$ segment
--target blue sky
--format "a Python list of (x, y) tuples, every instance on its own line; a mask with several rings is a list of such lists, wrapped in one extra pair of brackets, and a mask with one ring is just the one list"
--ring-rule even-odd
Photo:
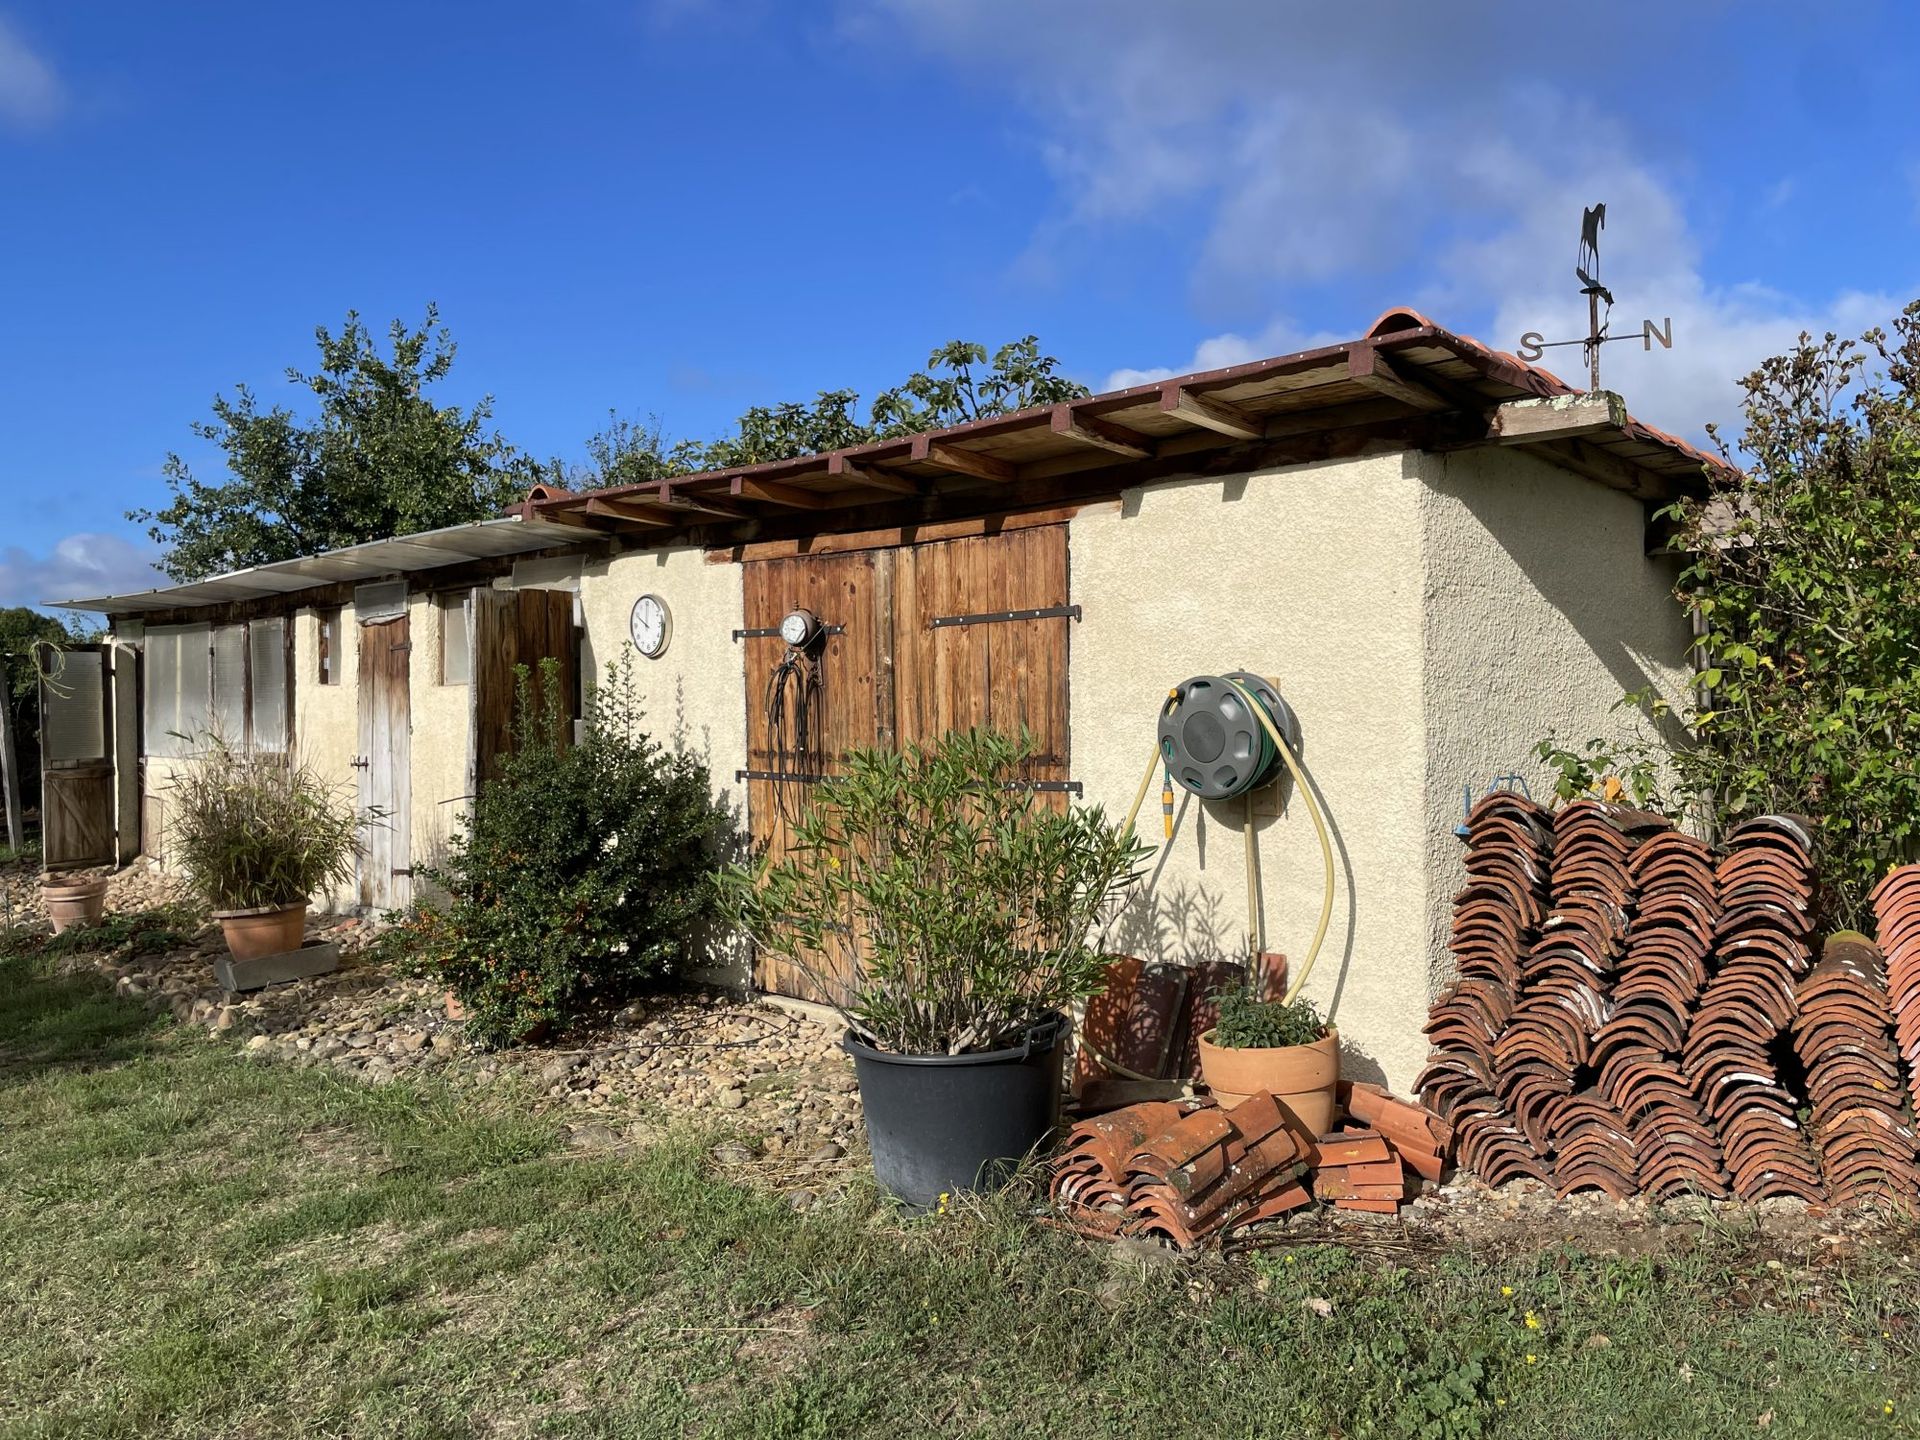
[(895, 381), (952, 336), (994, 343), (1031, 331), (1092, 387), (1349, 338), (1395, 303), (1509, 348), (1526, 328), (1577, 333), (1570, 265), (1581, 205), (1607, 201), (1606, 266), (1626, 320), (1673, 315), (1676, 349), (1643, 358), (1626, 345), (1609, 377), (1642, 416), (1688, 434), (1733, 412), (1733, 376), (1804, 328), (1859, 331), (1920, 292), (1920, 125), (1911, 106), (1920, 6), (1881, 4), (1327, 5), (1146, 0), (828, 0), (808, 5), (664, 0), (279, 5), (0, 0), (0, 274), (0, 605), (143, 585), (152, 551), (122, 511), (164, 499), (159, 467), (169, 449), (214, 467), (187, 427), (238, 381), (297, 405), (281, 371), (312, 359), (312, 329), (356, 308), (377, 325), (437, 301), (461, 348), (448, 399), (494, 394), (500, 428), (526, 450), (573, 459), (610, 410), (659, 416), (672, 434), (714, 434), (746, 405)]

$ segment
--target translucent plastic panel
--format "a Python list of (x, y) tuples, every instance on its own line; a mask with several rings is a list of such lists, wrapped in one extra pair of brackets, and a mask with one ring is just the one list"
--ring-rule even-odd
[(286, 644), (286, 621), (280, 618), (251, 621), (248, 631), (251, 672), (252, 711), (252, 742), (255, 749), (276, 752), (286, 750), (288, 738)]
[(86, 761), (105, 759), (103, 655), (96, 651), (54, 652), (40, 650), (44, 671), (41, 683), (45, 707), (43, 741), (43, 754), (49, 762)]
[(229, 744), (238, 746), (244, 741), (246, 733), (246, 628), (243, 624), (217, 627), (213, 632), (212, 653), (212, 726), (215, 735)]

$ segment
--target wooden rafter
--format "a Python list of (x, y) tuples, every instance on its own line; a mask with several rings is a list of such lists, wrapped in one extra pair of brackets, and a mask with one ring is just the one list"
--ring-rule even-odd
[(1264, 423), (1236, 407), (1197, 393), (1176, 382), (1168, 382), (1162, 385), (1160, 393), (1160, 408), (1165, 413), (1177, 416), (1188, 423), (1240, 440), (1262, 439), (1264, 432)]
[[(650, 527), (669, 527), (675, 523), (674, 519), (657, 508), (624, 498), (588, 497), (582, 508), (588, 516), (601, 516)], [(541, 518), (556, 518), (565, 512), (544, 512)]]
[(926, 488), (919, 480), (879, 466), (854, 462), (843, 453), (832, 453), (827, 458), (827, 472), (829, 476), (875, 489), (903, 495), (916, 496), (923, 494)]
[(931, 464), (950, 471), (997, 483), (1009, 483), (1017, 478), (1017, 468), (1009, 462), (934, 440), (924, 434), (913, 438), (911, 458), (914, 463)]
[(747, 518), (747, 512), (728, 502), (712, 498), (704, 494), (685, 491), (663, 483), (659, 488), (657, 503), (667, 510), (708, 514), (736, 520)]
[(821, 492), (786, 483), (762, 480), (744, 476), (736, 476), (731, 483), (730, 492), (735, 498), (758, 501), (794, 509), (815, 510), (830, 508), (834, 502), (831, 497)]
[(1156, 451), (1152, 437), (1091, 415), (1076, 415), (1070, 405), (1062, 403), (1052, 407), (1050, 424), (1052, 432), (1130, 459), (1150, 458)]
[(1372, 345), (1357, 345), (1348, 352), (1348, 378), (1369, 391), (1395, 400), (1417, 410), (1432, 412), (1450, 408), (1449, 400), (1424, 384), (1409, 378)]

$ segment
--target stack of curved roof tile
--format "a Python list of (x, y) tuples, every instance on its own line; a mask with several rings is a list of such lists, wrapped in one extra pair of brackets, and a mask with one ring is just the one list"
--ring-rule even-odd
[(1691, 1020), (1711, 973), (1714, 931), (1721, 913), (1713, 853), (1705, 843), (1669, 828), (1644, 840), (1628, 864), (1635, 911), (1610, 997), (1609, 1017), (1595, 1037), (1590, 1060), (1596, 1071), (1598, 1088), (1631, 1131), (1641, 1191), (1661, 1199), (1688, 1192), (1724, 1199), (1729, 1182), (1716, 1130), (1703, 1112), (1680, 1061)]
[(1791, 816), (1767, 816), (1741, 823), (1729, 833), (1727, 853), (1715, 870), (1723, 909), (1715, 930), (1715, 971), (1704, 992), (1683, 1049), (1686, 1070), (1703, 1111), (1717, 1127), (1734, 1192), (1746, 1200), (1785, 1195), (1817, 1201), (1823, 1196), (1818, 1163), (1797, 1118), (1798, 1102), (1781, 1081), (1773, 1056), (1774, 1043), (1789, 1030), (1795, 1015), (1795, 982), (1810, 968), (1812, 843), (1807, 824)]
[(1554, 849), (1550, 882), (1551, 910), (1523, 964), (1523, 993), (1509, 1028), (1495, 1045), (1495, 1085), (1538, 1153), (1553, 1159), (1553, 1180), (1561, 1194), (1592, 1187), (1622, 1198), (1636, 1190), (1637, 1161), (1631, 1131), (1604, 1094), (1590, 1087), (1594, 1040), (1608, 1016), (1608, 995), (1625, 948), (1632, 908), (1631, 857), (1646, 836), (1669, 827), (1663, 817), (1584, 799), (1562, 807), (1554, 816)]
[(1864, 935), (1847, 931), (1827, 939), (1820, 958), (1796, 989), (1795, 1044), (1806, 1072), (1813, 1130), (1828, 1194), (1836, 1203), (1889, 1202), (1912, 1205), (1920, 1195), (1915, 1133), (1904, 1118), (1907, 1100), (1900, 1057), (1891, 1039), (1887, 989), (1880, 951)]
[(1920, 864), (1896, 867), (1876, 886), (1872, 897), (1880, 952), (1884, 957), (1896, 1048), (1906, 1067), (1909, 1089), (1916, 1114), (1920, 1112)]
[(1524, 988), (1523, 965), (1547, 916), (1554, 835), (1550, 813), (1520, 794), (1498, 790), (1485, 796), (1466, 817), (1466, 886), (1457, 894), (1449, 948), (1457, 963), (1458, 979), (1434, 1004), (1426, 1030), (1435, 1052), (1415, 1083), (1423, 1102), (1454, 1129), (1460, 1161), (1494, 1185), (1525, 1176), (1545, 1180), (1550, 1173), (1541, 1155), (1515, 1120), (1496, 1086), (1495, 1047), (1510, 1023)]

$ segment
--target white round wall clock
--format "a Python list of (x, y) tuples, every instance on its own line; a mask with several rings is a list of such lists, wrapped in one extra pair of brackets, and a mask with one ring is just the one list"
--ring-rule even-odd
[(655, 659), (664, 653), (669, 643), (671, 632), (671, 617), (666, 603), (656, 594), (644, 594), (635, 601), (630, 613), (629, 631), (632, 644), (646, 658)]

